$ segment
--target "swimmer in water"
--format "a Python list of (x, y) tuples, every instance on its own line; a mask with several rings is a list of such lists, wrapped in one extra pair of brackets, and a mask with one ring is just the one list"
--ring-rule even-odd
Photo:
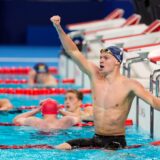
[(8, 99), (0, 99), (0, 111), (7, 111), (13, 109), (13, 105), (11, 103)]
[[(13, 121), (15, 125), (16, 124), (17, 124), (25, 126), (31, 126), (36, 128), (40, 130), (45, 132), (63, 129), (66, 129), (78, 123), (79, 121), (79, 119), (75, 117), (71, 116), (67, 116), (63, 117), (60, 119), (57, 118), (58, 110), (58, 105), (56, 101), (51, 99), (46, 99), (48, 100), (45, 100), (40, 103), (40, 107), (37, 108), (25, 113), (23, 113), (15, 117)], [(35, 116), (35, 115), (40, 112), (41, 112), (43, 116), (43, 118), (39, 118)]]
[(126, 147), (125, 130), (125, 123), (133, 101), (134, 97), (137, 96), (149, 104), (155, 109), (160, 110), (160, 99), (154, 96), (141, 85), (138, 81), (130, 79), (120, 74), (120, 68), (123, 58), (123, 51), (119, 48), (115, 46), (112, 46), (101, 49), (99, 54), (100, 56), (100, 60), (99, 67), (85, 58), (84, 54), (82, 54), (69, 36), (65, 33), (60, 24), (61, 20), (60, 16), (54, 16), (50, 18), (50, 19), (58, 34), (62, 44), (67, 54), (72, 57), (72, 58), (82, 71), (87, 74), (90, 80), (91, 84), (93, 101), (94, 113), (94, 120), (95, 134), (92, 138), (71, 140), (57, 146), (54, 146), (58, 149), (70, 149), (84, 147), (97, 147), (115, 150)]
[(29, 79), (28, 81), (29, 85), (33, 85), (37, 84), (45, 86), (56, 86), (57, 84), (57, 80), (53, 77), (49, 71), (48, 66), (46, 64), (42, 63), (37, 63), (34, 67), (30, 72), (29, 75)]
[(92, 106), (88, 106), (84, 108), (81, 108), (83, 99), (83, 93), (77, 90), (71, 89), (73, 90), (67, 90), (66, 94), (65, 95), (65, 100), (64, 107), (65, 105), (65, 110), (59, 110), (59, 113), (63, 115), (64, 116), (72, 116), (77, 117), (82, 121), (93, 121), (93, 108)]

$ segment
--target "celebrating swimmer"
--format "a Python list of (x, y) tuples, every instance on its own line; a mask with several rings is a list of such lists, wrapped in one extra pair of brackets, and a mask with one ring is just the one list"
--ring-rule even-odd
[(143, 87), (140, 83), (135, 80), (129, 79), (120, 74), (120, 68), (123, 58), (123, 52), (120, 48), (113, 46), (108, 47), (100, 50), (100, 60), (99, 67), (92, 63), (87, 60), (83, 54), (79, 51), (77, 47), (68, 35), (64, 31), (60, 25), (61, 19), (59, 16), (54, 16), (50, 18), (58, 34), (62, 44), (67, 54), (71, 56), (74, 61), (79, 67), (81, 70), (87, 74), (91, 82), (93, 102), (94, 108), (94, 116), (95, 134), (93, 138), (71, 140), (57, 146), (55, 147), (58, 149), (71, 149), (81, 147), (98, 147), (115, 150), (121, 148), (126, 148), (125, 131), (125, 122), (131, 107), (132, 102), (135, 96), (137, 96), (155, 108), (155, 109), (160, 110), (160, 99), (154, 96)]

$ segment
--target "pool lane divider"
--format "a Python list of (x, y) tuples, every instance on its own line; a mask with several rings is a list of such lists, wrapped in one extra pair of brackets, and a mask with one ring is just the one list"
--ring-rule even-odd
[[(0, 149), (55, 149), (55, 147), (51, 145), (43, 144), (36, 144), (34, 145), (0, 145)], [(125, 148), (123, 149), (133, 149), (138, 148), (149, 145), (154, 146), (160, 146), (160, 141), (155, 141), (148, 144), (140, 144), (129, 146), (128, 146)], [(100, 149), (104, 150), (103, 148), (97, 147), (88, 147), (90, 148), (86, 147), (82, 147), (84, 148), (78, 148), (81, 149)]]
[[(22, 106), (16, 109), (4, 111), (6, 110), (3, 111), (2, 109), (0, 112), (0, 114), (13, 114), (22, 113), (24, 109), (25, 110), (30, 110), (35, 109), (39, 106)], [(89, 107), (92, 107), (92, 104), (88, 103), (84, 104), (83, 105), (82, 103), (81, 108)], [(59, 104), (58, 108), (60, 109), (64, 109), (66, 107), (64, 106), (65, 105)]]
[[(16, 84), (14, 85), (18, 84), (16, 85), (21, 84), (28, 84), (28, 80), (26, 79), (0, 79), (0, 84), (7, 84), (5, 85), (10, 84)], [(66, 78), (64, 79), (56, 79), (58, 83), (67, 84), (75, 84), (75, 79), (73, 78)]]
[[(81, 127), (94, 126), (94, 125), (93, 121), (90, 121), (86, 122), (82, 122), (75, 125), (77, 127)], [(18, 123), (3, 122), (2, 122), (0, 122), (0, 126), (23, 126)], [(133, 125), (133, 121), (131, 119), (127, 119), (125, 122), (125, 126), (132, 126)]]
[[(16, 75), (28, 75), (32, 68), (28, 67), (0, 67), (0, 74), (4, 74), (2, 75), (6, 74), (9, 75), (7, 74)], [(55, 67), (49, 67), (49, 72), (53, 74), (58, 74), (58, 69)]]
[[(63, 95), (65, 94), (67, 90), (63, 88), (0, 88), (0, 94), (7, 94), (22, 95), (36, 96), (39, 95)], [(78, 90), (84, 94), (89, 94), (91, 93), (91, 89), (80, 89)]]

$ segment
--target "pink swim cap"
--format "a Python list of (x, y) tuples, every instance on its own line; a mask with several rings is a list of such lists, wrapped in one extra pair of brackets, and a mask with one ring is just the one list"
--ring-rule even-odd
[(54, 100), (49, 99), (47, 100), (42, 103), (42, 107), (41, 111), (43, 115), (48, 114), (58, 114), (58, 103)]

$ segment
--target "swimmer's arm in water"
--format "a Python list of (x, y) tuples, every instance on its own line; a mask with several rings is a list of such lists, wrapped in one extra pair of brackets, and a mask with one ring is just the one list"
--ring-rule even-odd
[(160, 98), (158, 98), (152, 95), (149, 91), (145, 90), (145, 89), (140, 83), (136, 81), (132, 81), (132, 84), (130, 85), (132, 88), (132, 90), (136, 96), (137, 96), (143, 100), (147, 103), (149, 104), (155, 109), (160, 111)]
[(82, 121), (93, 121), (93, 107), (91, 106), (87, 106), (89, 107), (84, 108), (83, 113), (82, 111), (81, 117)]
[(76, 116), (76, 114), (68, 111), (60, 110), (59, 109), (59, 113), (64, 116)]
[(72, 58), (80, 68), (81, 70), (90, 76), (92, 74), (93, 70), (93, 64), (95, 67), (97, 66), (88, 61), (87, 60), (85, 57), (79, 50), (75, 44), (69, 36), (65, 33), (60, 24), (61, 20), (62, 19), (58, 16), (54, 16), (50, 18), (50, 19), (54, 26), (57, 31), (58, 34), (60, 38), (62, 44), (65, 50)]
[(0, 110), (3, 111), (12, 109), (13, 107), (11, 103), (8, 99), (0, 99)]
[(22, 121), (24, 124), (24, 120), (25, 120), (30, 117), (32, 117), (36, 114), (41, 111), (41, 107), (37, 107), (39, 108), (34, 109), (31, 111), (24, 113), (20, 114), (13, 119), (13, 123), (20, 123), (21, 125)]
[(84, 113), (91, 116), (93, 115), (93, 106), (88, 106), (84, 108)]
[(80, 122), (80, 119), (76, 117), (70, 116), (64, 116), (61, 120), (60, 118), (60, 122), (59, 127), (62, 129), (66, 129), (70, 127), (75, 125)]

